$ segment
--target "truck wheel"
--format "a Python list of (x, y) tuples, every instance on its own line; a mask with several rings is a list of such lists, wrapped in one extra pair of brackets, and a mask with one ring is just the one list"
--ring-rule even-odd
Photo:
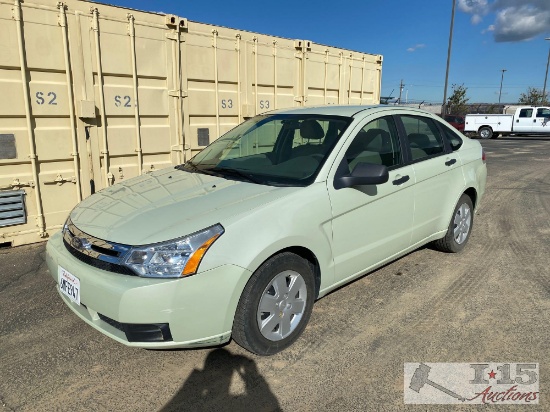
[(484, 126), (486, 127), (482, 127), (478, 130), (478, 134), (480, 138), (484, 139), (488, 139), (493, 137), (493, 133), (492, 128)]

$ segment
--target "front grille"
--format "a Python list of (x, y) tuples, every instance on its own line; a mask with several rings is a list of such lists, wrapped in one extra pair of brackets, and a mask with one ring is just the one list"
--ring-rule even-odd
[(100, 319), (117, 329), (125, 333), (129, 342), (162, 342), (173, 341), (173, 340), (168, 323), (154, 324), (138, 324), (122, 323), (114, 320), (102, 314), (98, 313)]
[(130, 246), (109, 242), (92, 236), (79, 230), (69, 219), (63, 230), (63, 242), (68, 251), (76, 258), (84, 263), (102, 270), (125, 275), (138, 276), (130, 269), (122, 264), (126, 256), (130, 249)]
[(132, 276), (138, 276), (126, 266), (124, 266), (115, 264), (97, 259), (82, 253), (70, 246), (64, 238), (63, 241), (65, 246), (72, 256), (78, 259), (84, 263), (97, 268), (103, 270), (115, 273)]

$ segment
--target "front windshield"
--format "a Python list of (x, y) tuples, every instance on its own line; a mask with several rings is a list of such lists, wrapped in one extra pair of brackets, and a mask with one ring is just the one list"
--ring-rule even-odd
[(219, 175), (232, 179), (243, 180), (255, 183), (273, 185), (305, 186), (312, 183), (330, 152), (352, 119), (347, 117), (315, 115), (292, 115), (277, 114), (257, 116), (241, 124), (218, 139), (180, 168), (187, 171)]

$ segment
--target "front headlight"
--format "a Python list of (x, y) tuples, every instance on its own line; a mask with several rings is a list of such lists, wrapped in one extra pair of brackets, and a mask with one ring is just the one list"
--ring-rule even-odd
[(185, 276), (195, 274), (204, 255), (214, 241), (224, 233), (224, 228), (219, 224), (213, 226), (180, 239), (170, 241), (156, 244), (136, 247), (132, 247), (124, 263), (127, 266), (140, 276), (144, 277), (165, 278), (176, 278)]

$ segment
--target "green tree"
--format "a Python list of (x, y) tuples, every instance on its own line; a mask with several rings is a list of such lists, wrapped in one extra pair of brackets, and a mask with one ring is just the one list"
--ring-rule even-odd
[(546, 92), (544, 97), (542, 90), (532, 87), (528, 87), (527, 92), (525, 93), (521, 93), (519, 100), (519, 104), (531, 105), (535, 106), (536, 105), (548, 105), (549, 103), (548, 96), (548, 92)]
[(467, 89), (463, 84), (461, 85), (453, 84), (452, 87), (453, 92), (448, 98), (446, 106), (447, 108), (447, 113), (451, 114), (464, 115), (468, 113), (468, 107), (467, 103), (470, 99), (466, 97)]

